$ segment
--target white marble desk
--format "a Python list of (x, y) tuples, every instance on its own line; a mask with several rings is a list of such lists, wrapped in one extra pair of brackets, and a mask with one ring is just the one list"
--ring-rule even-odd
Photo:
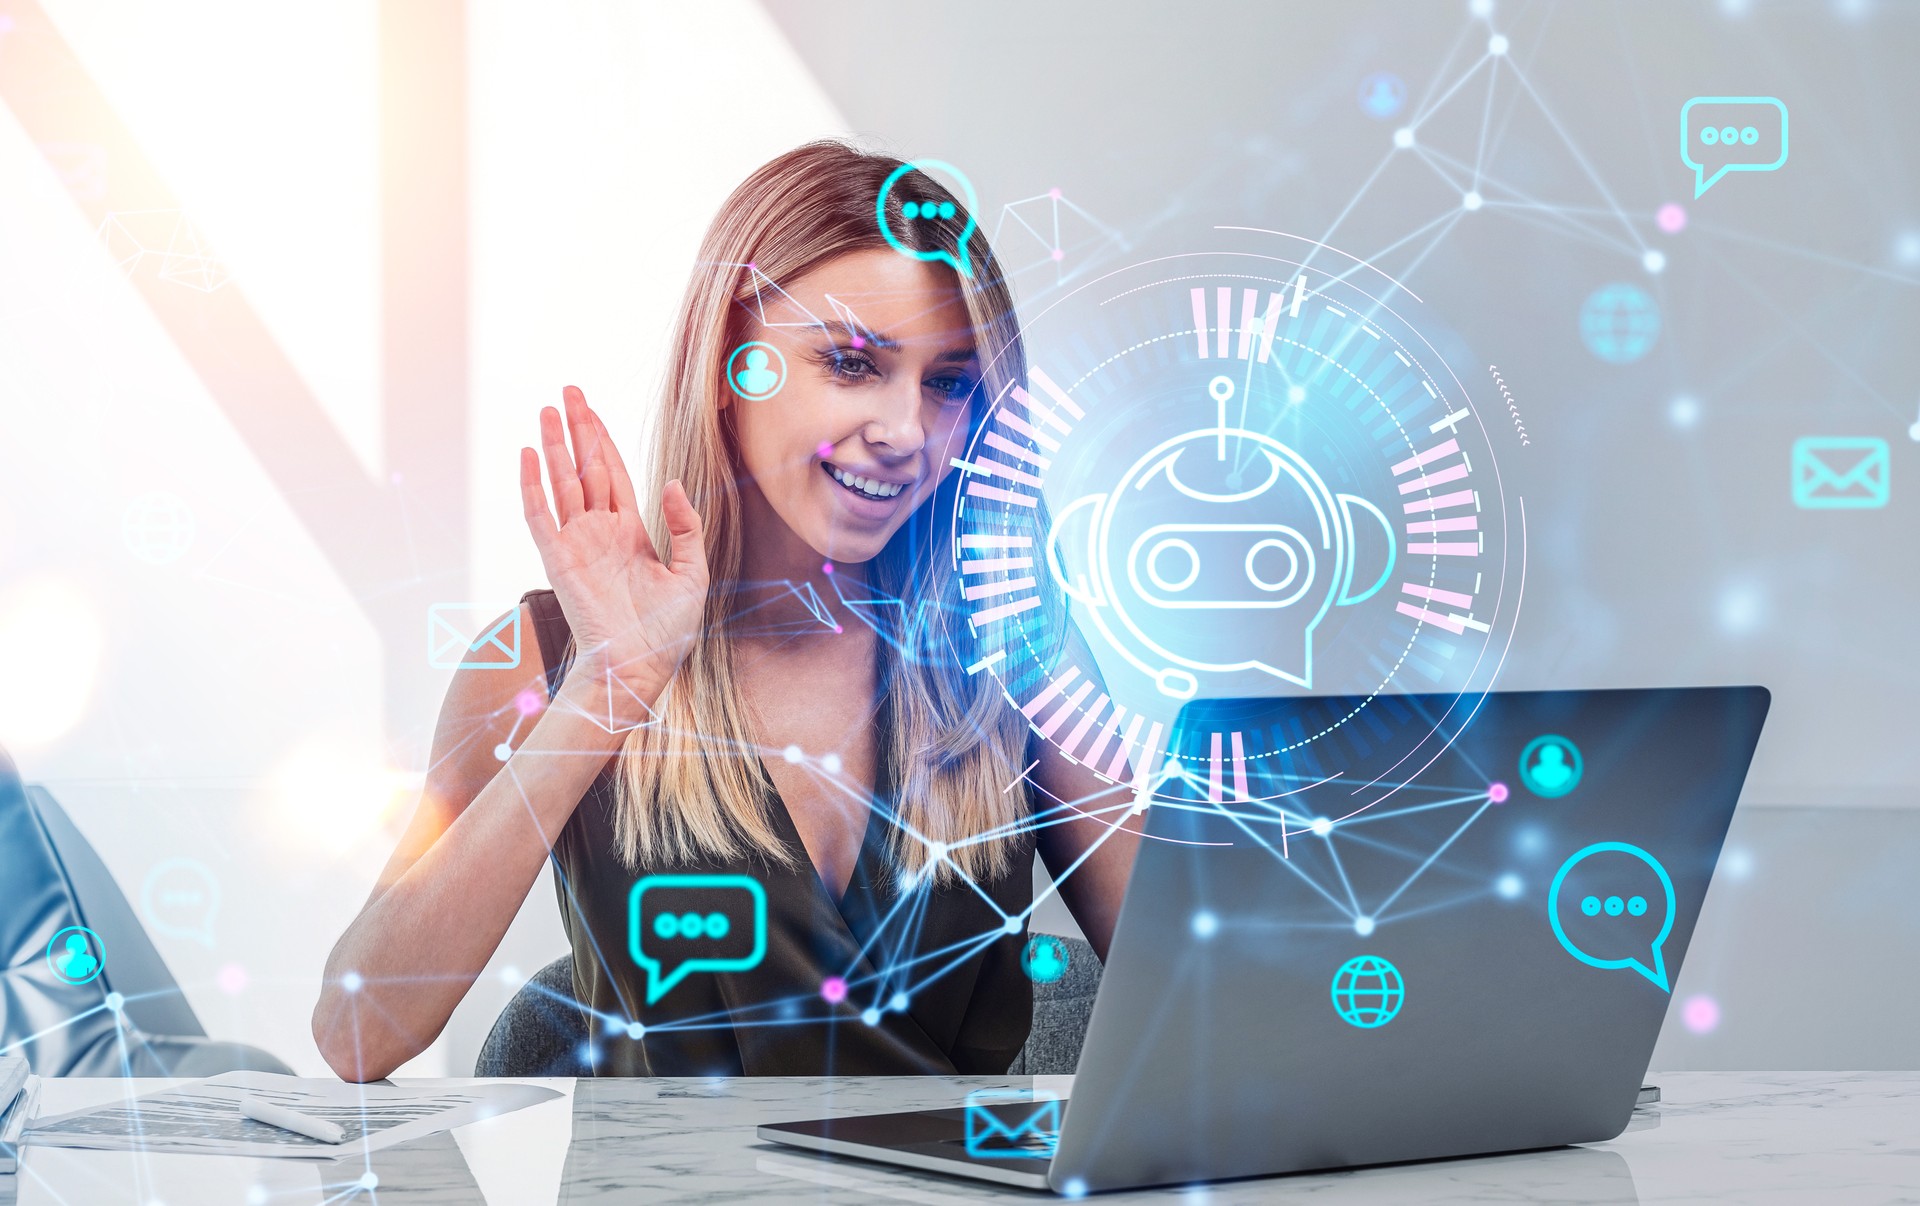
[[(367, 1168), (282, 1161), (29, 1149), (19, 1175), (0, 1178), (0, 1202), (20, 1206), (181, 1206), (226, 1203), (290, 1206), (471, 1203), (529, 1206), (643, 1202), (899, 1202), (1046, 1201), (1044, 1196), (807, 1154), (763, 1143), (752, 1133), (759, 1122), (953, 1105), (973, 1086), (1020, 1084), (1065, 1092), (1069, 1079), (863, 1078), (839, 1080), (715, 1080), (543, 1081), (568, 1097), (375, 1156), (376, 1189), (352, 1190)], [(1617, 1140), (1594, 1147), (1103, 1197), (1099, 1201), (1167, 1200), (1212, 1203), (1294, 1200), (1344, 1204), (1482, 1202), (1658, 1203), (1703, 1201), (1845, 1203), (1920, 1201), (1920, 1073), (1692, 1073), (1653, 1076), (1666, 1098)], [(72, 1080), (48, 1083), (41, 1110), (57, 1112), (162, 1087), (159, 1081)]]

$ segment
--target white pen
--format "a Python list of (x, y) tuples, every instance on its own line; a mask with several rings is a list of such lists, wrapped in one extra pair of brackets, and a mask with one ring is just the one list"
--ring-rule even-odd
[(238, 1103), (240, 1112), (246, 1117), (330, 1144), (338, 1144), (344, 1141), (345, 1133), (339, 1125), (331, 1121), (306, 1115), (262, 1100), (253, 1096), (242, 1096)]

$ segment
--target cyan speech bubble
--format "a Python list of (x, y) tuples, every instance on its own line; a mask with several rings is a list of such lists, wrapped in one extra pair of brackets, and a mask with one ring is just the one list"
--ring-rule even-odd
[[(1671, 992), (1662, 949), (1671, 931), (1676, 910), (1676, 898), (1671, 878), (1657, 859), (1639, 847), (1623, 842), (1600, 842), (1579, 850), (1561, 866), (1550, 886), (1548, 909), (1553, 932), (1565, 950), (1579, 961), (1599, 969), (1631, 968), (1665, 991)], [(1562, 917), (1567, 909), (1588, 918), (1580, 934), (1586, 945), (1633, 952), (1619, 957), (1605, 958), (1592, 953), (1569, 936)], [(1657, 902), (1633, 891), (1635, 877), (1642, 878), (1649, 867), (1657, 878), (1663, 897)], [(1595, 858), (1606, 861), (1584, 869), (1579, 886), (1562, 902), (1562, 889), (1574, 869)], [(1649, 941), (1643, 936), (1649, 923), (1658, 925), (1658, 932)], [(1581, 908), (1588, 896), (1596, 902), (1592, 912)], [(1643, 900), (1645, 907), (1636, 913), (1629, 902)], [(1645, 916), (1660, 907), (1657, 923)], [(1650, 954), (1650, 962), (1640, 957), (1642, 949)]]
[(214, 946), (213, 922), (220, 903), (219, 882), (206, 866), (190, 858), (173, 858), (155, 864), (144, 878), (141, 894), (142, 909), (150, 926), (163, 935), (197, 941), (210, 948)]
[(629, 907), (629, 952), (634, 962), (648, 972), (647, 1005), (653, 1004), (694, 971), (725, 972), (750, 970), (762, 961), (766, 948), (766, 897), (762, 884), (748, 875), (660, 875), (641, 878), (631, 889)]
[[(1696, 199), (1729, 171), (1775, 171), (1788, 159), (1788, 110), (1781, 100), (1771, 97), (1695, 97), (1686, 102), (1681, 113), (1681, 147), (1683, 163), (1696, 172)], [(1730, 144), (1724, 136), (1729, 130), (1736, 136)], [(1776, 112), (1778, 124), (1777, 139), (1772, 128)]]
[[(886, 178), (876, 196), (875, 216), (879, 230), (888, 245), (900, 254), (919, 261), (947, 263), (964, 276), (972, 277), (969, 242), (976, 229), (977, 198), (970, 180), (953, 165), (938, 160), (916, 160), (903, 163)], [(964, 222), (956, 238), (958, 257), (944, 250), (922, 250), (902, 244), (889, 222), (886, 207), (888, 196), (901, 181), (916, 173), (931, 178), (929, 170), (937, 170), (951, 177), (958, 185), (964, 207)], [(918, 208), (919, 198), (903, 201), (901, 222), (958, 221), (959, 215), (929, 217), (924, 215), (906, 216), (906, 207), (910, 204)]]

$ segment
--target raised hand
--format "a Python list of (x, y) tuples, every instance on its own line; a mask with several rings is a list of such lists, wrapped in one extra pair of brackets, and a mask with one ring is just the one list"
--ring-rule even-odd
[[(540, 475), (540, 458), (531, 448), (523, 448), (519, 459), (524, 516), (573, 635), (577, 652), (567, 683), (582, 682), (597, 695), (602, 685), (624, 688), (624, 694), (651, 708), (702, 629), (709, 574), (703, 541), (703, 524), (678, 480), (666, 483), (660, 497), (667, 529), (672, 534), (670, 562), (663, 562), (641, 519), (641, 511), (628, 472), (603, 423), (572, 385), (563, 390), (564, 418), (553, 407), (542, 408), (541, 439), (554, 504), (550, 510)], [(608, 693), (618, 713), (622, 691)]]

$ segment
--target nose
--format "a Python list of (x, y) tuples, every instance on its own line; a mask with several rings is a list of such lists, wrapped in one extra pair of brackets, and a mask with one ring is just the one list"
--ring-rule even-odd
[(862, 437), (869, 444), (884, 450), (891, 456), (903, 458), (919, 454), (928, 439), (920, 383), (916, 377), (892, 382), (872, 394), (873, 408), (862, 428)]

